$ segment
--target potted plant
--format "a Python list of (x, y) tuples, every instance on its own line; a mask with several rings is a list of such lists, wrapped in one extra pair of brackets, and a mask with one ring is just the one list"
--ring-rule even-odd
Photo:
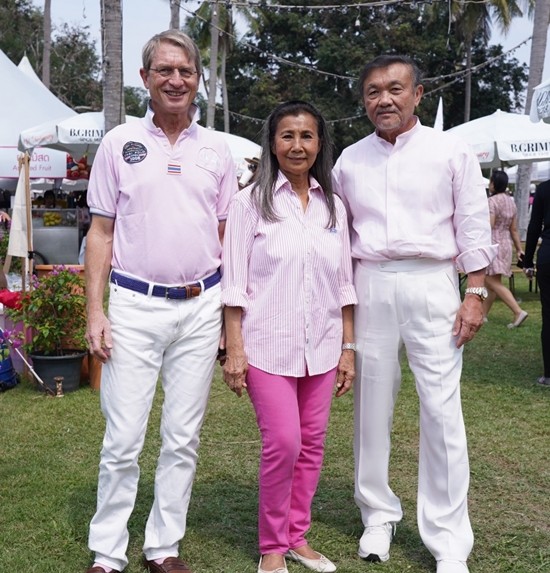
[(55, 377), (63, 376), (63, 392), (75, 390), (79, 387), (82, 359), (87, 354), (85, 337), (86, 325), (86, 298), (84, 292), (84, 280), (78, 269), (67, 266), (56, 266), (48, 273), (40, 277), (32, 276), (31, 289), (21, 294), (20, 302), (16, 308), (7, 309), (6, 314), (14, 324), (21, 324), (23, 328), (10, 333), (11, 341), (19, 340), (23, 348), (32, 360), (34, 369), (50, 390), (56, 390)]

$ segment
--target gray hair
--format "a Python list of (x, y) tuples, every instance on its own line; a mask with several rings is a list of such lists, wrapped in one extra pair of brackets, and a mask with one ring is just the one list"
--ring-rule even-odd
[(142, 52), (142, 62), (143, 68), (147, 71), (150, 69), (156, 49), (163, 43), (170, 43), (183, 49), (189, 59), (193, 60), (198, 76), (202, 74), (202, 69), (200, 53), (196, 44), (189, 36), (177, 29), (170, 29), (155, 35), (144, 46)]
[(422, 73), (414, 60), (410, 57), (405, 55), (388, 54), (376, 57), (365, 65), (359, 77), (359, 91), (361, 99), (363, 99), (364, 93), (364, 85), (365, 81), (374, 69), (383, 69), (395, 64), (402, 64), (407, 66), (410, 68), (413, 79), (413, 83), (415, 88), (422, 83)]

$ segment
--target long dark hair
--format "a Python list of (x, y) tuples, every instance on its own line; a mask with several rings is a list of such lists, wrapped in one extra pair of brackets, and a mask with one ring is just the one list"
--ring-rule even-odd
[(491, 175), (490, 180), (493, 184), (493, 188), (492, 195), (505, 192), (507, 188), (509, 179), (507, 173), (501, 170), (494, 170)]
[(274, 186), (277, 180), (279, 165), (276, 155), (272, 150), (276, 131), (280, 121), (288, 115), (297, 116), (302, 113), (308, 113), (314, 117), (317, 124), (320, 148), (314, 163), (310, 169), (310, 173), (318, 182), (322, 188), (329, 213), (328, 227), (334, 227), (336, 223), (336, 213), (331, 174), (333, 164), (332, 157), (333, 145), (324, 118), (312, 104), (299, 100), (292, 100), (278, 105), (269, 115), (262, 129), (262, 152), (257, 170), (255, 181), (252, 188), (252, 195), (264, 220), (274, 222), (280, 220), (273, 206), (273, 194)]

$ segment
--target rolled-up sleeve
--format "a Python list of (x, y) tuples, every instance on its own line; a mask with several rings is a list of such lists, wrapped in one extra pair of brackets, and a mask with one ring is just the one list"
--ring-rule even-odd
[(338, 224), (342, 231), (342, 239), (341, 262), (338, 275), (339, 285), (339, 298), (341, 307), (358, 304), (358, 300), (353, 282), (353, 276), (351, 252), (349, 228), (345, 208), (342, 202), (338, 211)]
[(257, 217), (242, 200), (241, 194), (247, 191), (241, 191), (234, 198), (230, 205), (225, 230), (222, 259), (222, 288), (221, 299), (224, 306), (240, 307), (246, 310), (249, 304), (248, 289), (248, 268), (253, 243)]
[(489, 209), (485, 188), (478, 161), (474, 154), (468, 149), (464, 148), (455, 155), (453, 163), (453, 193), (455, 204), (454, 222), (456, 241), (459, 253), (456, 259), (457, 268), (461, 272), (470, 273), (487, 267), (496, 255), (498, 251), (498, 245), (492, 244)]
[(235, 170), (234, 161), (232, 157), (228, 146), (226, 146), (226, 152), (224, 158), (224, 164), (221, 177), (220, 186), (220, 190), (217, 205), (217, 217), (220, 222), (226, 220), (228, 215), (228, 210), (231, 200), (235, 195), (238, 190), (237, 176)]

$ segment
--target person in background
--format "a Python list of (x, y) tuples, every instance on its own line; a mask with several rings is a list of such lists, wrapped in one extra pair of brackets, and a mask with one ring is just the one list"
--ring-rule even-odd
[(79, 264), (84, 265), (87, 239), (86, 237), (90, 226), (90, 215), (86, 197), (86, 192), (81, 192), (75, 199), (75, 203), (77, 211), (77, 219), (79, 228), (82, 234), (82, 239), (79, 251), (78, 260)]
[(331, 182), (332, 146), (324, 119), (311, 104), (301, 101), (288, 101), (277, 106), (267, 119), (263, 129), (262, 152), (255, 182), (241, 191), (232, 202), (228, 218), (223, 256), (222, 300), (225, 306), (226, 356), (223, 372), (226, 383), (239, 397), (246, 388), (254, 407), (262, 440), (262, 448), (259, 475), (259, 547), (261, 555), (257, 573), (288, 573), (284, 557), (299, 562), (309, 570), (330, 573), (337, 567), (327, 558), (310, 547), (305, 537), (311, 523), (311, 505), (320, 475), (331, 401), (335, 385), (337, 398), (349, 390), (354, 378), (353, 306), (357, 301), (352, 282), (352, 270), (346, 213), (340, 199), (333, 195)]
[[(3, 233), (9, 233), (8, 225), (12, 219), (6, 211), (0, 210), (0, 223), (4, 223), (5, 227), (6, 228), (2, 229)], [(4, 262), (0, 260), (0, 290), (4, 290), (8, 289), (8, 282), (2, 263)]]
[(530, 278), (534, 278), (534, 257), (540, 237), (542, 240), (537, 252), (536, 273), (536, 279), (540, 292), (541, 310), (542, 318), (541, 339), (543, 366), (543, 375), (537, 379), (538, 383), (544, 386), (550, 386), (550, 180), (539, 184), (536, 189), (534, 200), (527, 232), (525, 252), (523, 259), (524, 267), (524, 273)]
[[(169, 30), (153, 36), (143, 48), (143, 66), (139, 73), (151, 98), (144, 119), (117, 126), (105, 135), (94, 158), (87, 198), (92, 217), (85, 258), (88, 317), (87, 338), (91, 352), (103, 363), (101, 385), (101, 408), (107, 423), (100, 460), (97, 509), (90, 525), (89, 546), (96, 556), (87, 573), (121, 572), (127, 565), (128, 522), (135, 503), (139, 475), (138, 458), (144, 443), (148, 419), (160, 374), (164, 396), (160, 430), (162, 443), (155, 476), (154, 499), (145, 530), (143, 566), (151, 573), (182, 573), (192, 571), (179, 556), (179, 544), (185, 533), (187, 513), (196, 466), (199, 438), (221, 336), (222, 314), (220, 287), (221, 244), (230, 199), (237, 190), (236, 172), (229, 148), (220, 134), (197, 125), (198, 109), (194, 103), (201, 73), (201, 57), (196, 44), (179, 30)], [(110, 286), (108, 316), (104, 313), (104, 293), (107, 282)]]
[(530, 183), (528, 209), (528, 216), (530, 217), (536, 189), (536, 185), (534, 183)]
[[(377, 131), (344, 150), (334, 168), (335, 189), (345, 202), (351, 221), (352, 255), (356, 260), (354, 281), (359, 300), (355, 313), (358, 383), (355, 388), (355, 496), (365, 528), (359, 544), (359, 556), (370, 561), (387, 561), (396, 523), (402, 519), (401, 502), (389, 486), (389, 460), (394, 406), (401, 381), (400, 358), (403, 345), (415, 380), (420, 403), (420, 434), (417, 515), (421, 538), (437, 561), (437, 573), (468, 573), (467, 560), (474, 541), (467, 508), (469, 469), (465, 428), (461, 409), (460, 384), (463, 345), (472, 340), (483, 323), (482, 301), (487, 295), (484, 285), (485, 269), (497, 250), (491, 243), (488, 206), (479, 163), (467, 144), (450, 134), (421, 125), (414, 112), (423, 94), (419, 69), (410, 57), (385, 54), (366, 64), (359, 78), (360, 93), (368, 116)], [(460, 301), (458, 269), (468, 275), (464, 301)]]
[(259, 162), (259, 158), (253, 157), (255, 158), (245, 158), (246, 167), (239, 177), (239, 189), (242, 189), (253, 182), (254, 178)]
[(45, 191), (43, 197), (43, 208), (52, 209), (56, 208), (56, 197), (54, 191), (50, 190)]
[(517, 210), (514, 199), (507, 193), (508, 176), (504, 171), (494, 170), (490, 178), (489, 187), (489, 209), (493, 243), (498, 244), (498, 253), (486, 270), (485, 285), (488, 291), (488, 298), (482, 303), (485, 321), (493, 303), (498, 296), (512, 311), (514, 315), (514, 321), (508, 324), (509, 329), (517, 328), (527, 319), (528, 313), (522, 310), (512, 293), (502, 282), (502, 276), (510, 277), (512, 273), (511, 267), (512, 263), (512, 242), (515, 247), (518, 258), (521, 262), (523, 252), (517, 226)]

